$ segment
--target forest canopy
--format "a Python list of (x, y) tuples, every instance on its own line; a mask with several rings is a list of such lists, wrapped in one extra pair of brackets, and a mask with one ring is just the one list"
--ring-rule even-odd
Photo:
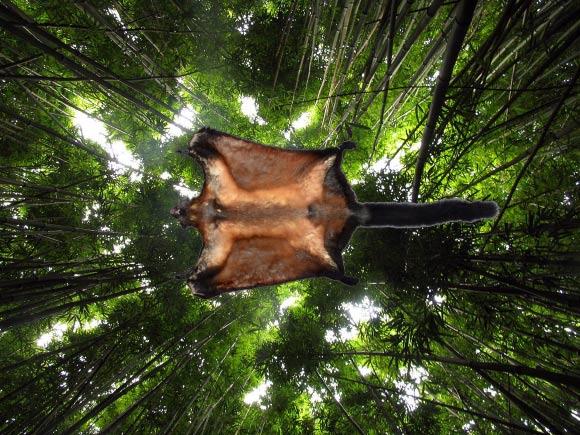
[[(580, 301), (579, 204), (580, 173), (578, 100), (580, 3), (570, 0), (443, 1), (403, 0), (171, 0), (57, 1), (7, 0), (0, 3), (0, 427), (1, 433), (259, 433), (302, 434), (577, 433), (580, 427), (579, 313)], [(168, 212), (180, 199), (197, 196), (204, 182), (202, 168), (181, 154), (195, 131), (204, 126), (284, 149), (319, 149), (351, 140), (359, 145), (347, 154), (342, 166), (360, 201), (433, 201), (452, 197), (496, 201), (502, 210), (495, 220), (418, 229), (359, 229), (343, 254), (348, 275), (360, 278), (354, 288), (329, 279), (314, 279), (223, 295), (209, 301), (193, 297), (184, 282), (202, 249), (197, 232), (181, 228)]]

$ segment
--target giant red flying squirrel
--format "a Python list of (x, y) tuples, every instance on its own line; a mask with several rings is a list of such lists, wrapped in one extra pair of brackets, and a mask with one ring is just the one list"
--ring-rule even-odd
[(496, 216), (499, 208), (494, 201), (467, 201), (459, 199), (447, 199), (429, 203), (359, 203), (340, 167), (344, 151), (355, 147), (354, 142), (345, 142), (338, 147), (316, 150), (291, 150), (266, 146), (208, 128), (202, 128), (192, 137), (187, 152), (200, 163), (206, 178), (200, 195), (173, 208), (171, 212), (184, 227), (193, 226), (199, 230), (203, 241), (203, 248), (197, 264), (187, 281), (193, 294), (206, 298), (217, 296), (221, 293), (313, 277), (327, 277), (352, 285), (358, 280), (344, 274), (342, 252), (357, 227), (380, 227), (413, 228), (437, 225), (453, 221), (472, 222)]

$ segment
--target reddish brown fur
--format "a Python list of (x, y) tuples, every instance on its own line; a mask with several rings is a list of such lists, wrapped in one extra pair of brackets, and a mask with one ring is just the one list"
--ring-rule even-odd
[(318, 276), (326, 276), (354, 285), (356, 279), (345, 276), (341, 254), (357, 226), (376, 227), (414, 228), (454, 221), (472, 222), (496, 216), (498, 212), (497, 204), (492, 201), (471, 202), (458, 199), (449, 199), (426, 204), (404, 203), (359, 203), (340, 168), (343, 150), (355, 147), (352, 142), (345, 142), (338, 148), (305, 152), (277, 149), (237, 138), (209, 129), (201, 129), (190, 142), (190, 153), (202, 163), (206, 178), (201, 196), (189, 202), (187, 206), (173, 208), (172, 213), (186, 225), (195, 225), (201, 233), (204, 247), (197, 265), (188, 282), (194, 294), (204, 297), (211, 297), (224, 292)]
[(327, 250), (327, 240), (338, 237), (344, 228), (350, 213), (345, 195), (325, 183), (325, 179), (337, 156), (337, 152), (305, 152), (275, 149), (220, 133), (206, 130), (195, 135), (190, 144), (190, 152), (200, 160), (205, 172), (206, 180), (201, 195), (191, 201), (185, 212), (185, 223), (196, 226), (202, 235), (204, 247), (191, 281), (194, 292), (220, 292), (283, 282), (338, 271), (338, 266)]

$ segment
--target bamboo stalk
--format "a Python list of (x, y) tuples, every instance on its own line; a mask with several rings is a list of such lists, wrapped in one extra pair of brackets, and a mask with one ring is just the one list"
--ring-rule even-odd
[(436, 123), (444, 103), (446, 91), (450, 81), (453, 69), (473, 16), (475, 10), (476, 2), (472, 0), (462, 0), (459, 5), (456, 15), (456, 22), (451, 32), (442, 66), (437, 77), (437, 85), (434, 91), (432, 100), (417, 159), (414, 178), (412, 187), (411, 202), (417, 202), (418, 198), (421, 179), (426, 161), (427, 161)]

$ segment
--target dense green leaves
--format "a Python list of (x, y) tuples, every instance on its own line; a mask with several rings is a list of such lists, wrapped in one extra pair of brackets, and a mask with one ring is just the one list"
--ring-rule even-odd
[[(0, 348), (0, 432), (5, 433), (353, 433), (570, 433), (578, 431), (580, 416), (578, 356), (579, 259), (578, 42), (577, 1), (478, 1), (455, 62), (445, 56), (462, 2), (340, 0), (196, 1), (10, 1), (0, 4)], [(193, 298), (183, 283), (202, 246), (197, 233), (180, 228), (168, 213), (181, 197), (195, 195), (203, 184), (203, 171), (182, 154), (193, 131), (204, 125), (280, 147), (319, 148), (354, 139), (359, 146), (345, 156), (344, 169), (361, 201), (405, 201), (411, 198), (413, 177), (420, 202), (452, 197), (496, 200), (504, 209), (498, 221), (401, 231), (387, 228), (357, 231), (344, 254), (347, 273), (360, 279), (356, 287), (319, 279), (224, 295), (209, 301)], [(437, 111), (432, 106), (434, 90), (440, 74), (450, 82), (437, 93)], [(429, 140), (420, 145), (429, 121)]]

